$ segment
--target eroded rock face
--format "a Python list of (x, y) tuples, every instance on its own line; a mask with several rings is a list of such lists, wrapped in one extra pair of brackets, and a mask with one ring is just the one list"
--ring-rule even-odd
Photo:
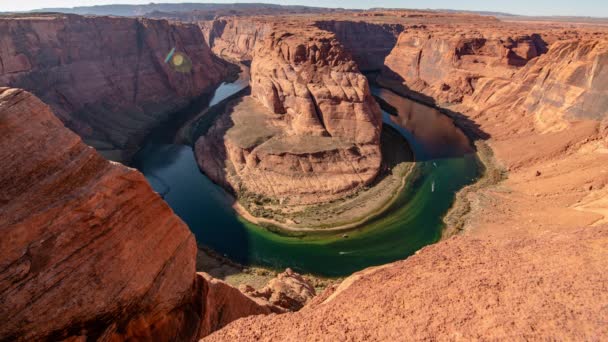
[(0, 153), (0, 268), (0, 339), (22, 341), (77, 339), (182, 341), (195, 340), (238, 318), (253, 314), (266, 314), (271, 312), (267, 303), (258, 303), (232, 287), (207, 277), (196, 276), (196, 242), (188, 228), (150, 187), (141, 173), (120, 164), (106, 161), (94, 149), (83, 144), (79, 137), (63, 126), (46, 105), (29, 93), (18, 89), (0, 88)]
[(351, 54), (359, 69), (364, 72), (371, 71), (380, 71), (384, 66), (384, 60), (390, 54), (396, 43), (400, 33), (405, 30), (405, 25), (397, 23), (373, 23), (361, 21), (344, 21), (328, 20), (326, 21), (319, 21), (314, 24), (321, 29), (335, 33), (337, 39), (347, 50)]
[(0, 158), (3, 162), (0, 168), (0, 227), (3, 237), (0, 241), (0, 268), (3, 276), (0, 280), (0, 336), (31, 340), (47, 337), (58, 339), (82, 335), (92, 338), (119, 338), (154, 336), (190, 336), (197, 325), (198, 309), (190, 305), (194, 282), (196, 243), (188, 228), (152, 190), (141, 174), (124, 166), (106, 161), (65, 127), (40, 100), (22, 90), (2, 88), (0, 92), (0, 122), (2, 128)]
[(551, 131), (562, 130), (569, 127), (568, 122), (578, 120), (604, 120), (608, 115), (608, 41), (604, 39), (578, 39), (558, 41), (551, 45), (548, 53), (538, 58), (514, 75), (510, 81), (486, 79), (478, 83), (478, 90), (467, 104), (479, 110), (486, 108), (503, 108), (507, 110), (516, 106), (525, 115), (534, 116), (536, 127), (542, 131)]
[(272, 32), (272, 23), (250, 19), (242, 19), (234, 18), (230, 19), (224, 18), (220, 18), (215, 20), (198, 22), (198, 23), (214, 53), (226, 59), (237, 61), (250, 61), (252, 58), (252, 54), (255, 46), (258, 41), (264, 39), (266, 35)]
[[(0, 85), (23, 88), (34, 93), (49, 105), (65, 124), (110, 159), (121, 161), (128, 160), (150, 129), (165, 120), (175, 111), (184, 107), (193, 99), (212, 89), (226, 73), (225, 63), (213, 56), (197, 25), (173, 24), (163, 20), (155, 20), (103, 17), (84, 17), (73, 15), (36, 15), (27, 16), (3, 17), (0, 21), (0, 61)], [(164, 60), (174, 47), (178, 53), (184, 53), (192, 63), (191, 68), (177, 70)]]
[(239, 290), (251, 297), (264, 299), (273, 305), (289, 311), (297, 311), (303, 307), (315, 297), (316, 293), (313, 285), (301, 275), (288, 268), (285, 272), (281, 273), (275, 278), (271, 279), (265, 287), (259, 290), (254, 289), (246, 286)]
[(424, 28), (406, 30), (401, 34), (396, 45), (391, 54), (387, 57), (381, 81), (401, 93), (429, 103), (461, 103), (465, 96), (473, 94), (477, 81), (481, 78), (509, 78), (517, 71), (517, 67), (523, 66), (529, 61), (547, 51), (547, 45), (540, 35), (534, 34), (527, 35), (499, 36), (494, 32), (477, 32), (465, 31), (458, 34), (444, 30), (431, 30)]
[(208, 335), (213, 332), (222, 328), (231, 322), (240, 318), (252, 315), (266, 315), (272, 313), (282, 313), (283, 311), (264, 300), (260, 300), (244, 294), (239, 290), (220, 280), (216, 279), (205, 273), (199, 273), (198, 277), (201, 284), (201, 289), (205, 314), (200, 326), (200, 332), (199, 336), (203, 337)]
[(197, 160), (204, 172), (217, 182), (239, 193), (247, 192), (297, 204), (319, 203), (340, 197), (372, 182), (379, 171), (381, 160), (380, 146), (381, 112), (370, 93), (367, 80), (359, 71), (353, 60), (331, 33), (313, 28), (304, 31), (275, 24), (274, 31), (255, 43), (251, 68), (251, 96), (234, 102), (222, 119), (218, 120), (208, 133), (196, 143)]

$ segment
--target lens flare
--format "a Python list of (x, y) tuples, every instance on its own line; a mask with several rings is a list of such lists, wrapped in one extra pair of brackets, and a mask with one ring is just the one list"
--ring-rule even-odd
[(174, 70), (181, 73), (189, 73), (192, 69), (192, 62), (186, 54), (180, 52), (176, 52), (176, 48), (172, 48), (168, 54), (165, 59), (165, 63), (168, 63), (172, 68)]
[(168, 53), (167, 57), (166, 57), (164, 62), (167, 63), (170, 61), (173, 56), (175, 52), (175, 48), (172, 48), (170, 52)]
[(184, 60), (183, 56), (178, 54), (179, 55), (174, 56), (173, 59), (173, 64), (178, 67), (184, 64)]

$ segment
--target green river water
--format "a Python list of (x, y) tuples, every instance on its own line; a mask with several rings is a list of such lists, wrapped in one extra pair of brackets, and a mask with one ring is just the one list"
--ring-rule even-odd
[[(136, 155), (133, 165), (143, 173), (156, 191), (162, 194), (169, 205), (188, 225), (200, 243), (242, 264), (262, 266), (280, 269), (290, 267), (297, 271), (326, 276), (344, 276), (367, 267), (386, 263), (405, 258), (425, 246), (439, 240), (444, 226), (442, 219), (452, 204), (456, 192), (476, 179), (480, 174), (477, 159), (463, 133), (454, 126), (450, 119), (431, 108), (416, 103), (379, 88), (373, 88), (374, 94), (383, 98), (399, 111), (397, 116), (384, 113), (385, 124), (394, 127), (407, 139), (415, 153), (418, 161), (410, 181), (392, 205), (382, 214), (370, 220), (355, 230), (348, 232), (348, 238), (344, 238), (342, 233), (325, 233), (302, 237), (290, 237), (278, 235), (244, 220), (232, 210), (230, 201), (222, 189), (200, 172), (190, 146), (168, 143), (166, 139), (150, 138), (142, 150)], [(217, 89), (210, 103), (214, 105), (242, 89), (243, 84), (224, 84)]]

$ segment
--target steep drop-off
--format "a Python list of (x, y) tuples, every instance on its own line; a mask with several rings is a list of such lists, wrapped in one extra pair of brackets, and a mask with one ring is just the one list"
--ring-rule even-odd
[(79, 335), (100, 338), (159, 335), (167, 337), (191, 335), (196, 328), (199, 310), (191, 304), (194, 284), (196, 243), (188, 229), (163, 201), (151, 189), (142, 175), (121, 165), (106, 161), (65, 127), (40, 100), (22, 90), (2, 88), (0, 96), (0, 125), (3, 133), (1, 137), (0, 164), (0, 229), (2, 233), (0, 261), (3, 276), (0, 282), (0, 336), (32, 340), (47, 336), (56, 339)]
[(381, 80), (384, 85), (389, 86), (403, 94), (425, 102), (450, 103), (462, 102), (464, 96), (473, 94), (479, 78), (510, 78), (518, 67), (525, 65), (528, 61), (546, 52), (546, 44), (538, 34), (505, 36), (498, 36), (493, 32), (462, 31), (457, 34), (440, 30), (431, 30), (424, 28), (414, 28), (401, 34), (392, 53), (387, 56)]
[[(0, 88), (0, 151), (0, 304), (0, 340), (22, 341), (67, 339), (187, 341), (206, 335), (243, 316), (286, 311), (261, 299), (251, 299), (235, 288), (195, 271), (197, 249), (195, 239), (186, 226), (150, 187), (145, 179), (139, 172), (104, 159), (65, 127), (40, 100), (23, 90)], [(276, 289), (269, 289), (271, 297)]]
[[(150, 129), (167, 119), (173, 112), (186, 106), (194, 99), (209, 91), (226, 75), (226, 64), (213, 55), (197, 25), (171, 23), (161, 20), (53, 15), (12, 16), (0, 18), (0, 43), (0, 85), (22, 88), (32, 92), (49, 104), (65, 124), (108, 158), (119, 161), (128, 161)], [(184, 64), (178, 67), (164, 61), (172, 49), (186, 56)]]
[(398, 23), (373, 23), (362, 21), (346, 21), (330, 20), (324, 21), (322, 20), (314, 23), (319, 28), (334, 33), (337, 39), (353, 57), (359, 68), (362, 72), (379, 71), (384, 67), (384, 60), (389, 55), (396, 43), (400, 33), (405, 30), (405, 25)]
[(214, 53), (223, 58), (235, 61), (251, 61), (254, 48), (258, 40), (262, 40), (275, 29), (272, 21), (258, 20), (254, 18), (219, 18), (211, 21), (200, 21), (199, 25), (208, 43)]

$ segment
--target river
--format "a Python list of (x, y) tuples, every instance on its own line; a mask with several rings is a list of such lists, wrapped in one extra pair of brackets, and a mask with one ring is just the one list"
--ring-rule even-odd
[[(381, 215), (367, 222), (344, 238), (342, 234), (324, 234), (302, 237), (287, 237), (272, 233), (241, 218), (233, 210), (229, 198), (220, 187), (211, 182), (198, 168), (191, 146), (176, 144), (161, 135), (152, 135), (135, 157), (133, 165), (143, 173), (153, 187), (188, 225), (200, 243), (242, 264), (268, 267), (280, 270), (289, 267), (298, 271), (326, 276), (345, 276), (364, 268), (406, 258), (424, 246), (439, 241), (444, 226), (442, 219), (452, 204), (457, 191), (474, 181), (480, 175), (477, 159), (465, 135), (454, 126), (451, 120), (434, 109), (417, 103), (380, 88), (372, 88), (373, 93), (382, 98), (398, 109), (398, 116), (384, 112), (384, 123), (399, 130), (412, 146), (417, 158), (416, 174), (390, 207)], [(222, 84), (216, 91), (210, 103), (211, 107), (245, 87), (244, 81), (236, 84)]]

